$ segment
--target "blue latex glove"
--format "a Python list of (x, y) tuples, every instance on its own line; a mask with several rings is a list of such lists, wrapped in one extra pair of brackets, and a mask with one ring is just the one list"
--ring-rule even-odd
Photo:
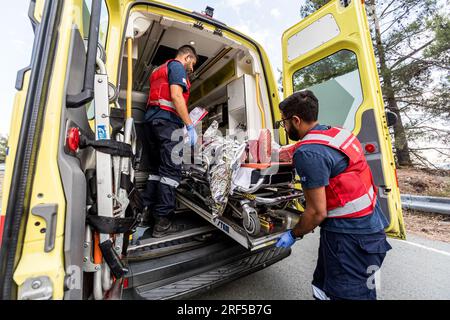
[(185, 127), (187, 129), (190, 142), (190, 145), (193, 146), (197, 143), (197, 133), (196, 133), (194, 125), (189, 125)]
[(276, 244), (276, 248), (277, 247), (289, 248), (290, 247), (295, 243), (296, 239), (294, 239), (290, 231), (291, 230), (289, 230), (282, 234), (282, 235)]

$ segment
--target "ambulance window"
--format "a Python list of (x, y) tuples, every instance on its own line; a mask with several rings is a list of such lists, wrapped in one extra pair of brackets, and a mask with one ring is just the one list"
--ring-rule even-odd
[(304, 90), (307, 89), (313, 91), (319, 101), (319, 122), (326, 125), (341, 126), (350, 130), (354, 129), (356, 112), (363, 100), (363, 95), (357, 61), (356, 54), (348, 50), (341, 50), (310, 65), (297, 71), (293, 76), (293, 83), (294, 91)]
[[(101, 13), (99, 31), (99, 41), (101, 45), (105, 48), (106, 44), (108, 30), (109, 24), (109, 13), (105, 1), (102, 1), (101, 8)], [(92, 2), (92, 0), (83, 0), (83, 34), (85, 39), (88, 39), (90, 21), (90, 17)]]

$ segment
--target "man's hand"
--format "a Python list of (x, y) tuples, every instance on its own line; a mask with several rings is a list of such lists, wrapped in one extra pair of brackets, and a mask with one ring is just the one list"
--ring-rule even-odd
[(187, 129), (190, 142), (190, 145), (193, 146), (196, 144), (197, 140), (197, 133), (196, 133), (194, 125), (190, 125), (186, 126), (186, 130)]
[(295, 242), (296, 240), (292, 235), (291, 230), (289, 230), (282, 234), (282, 235), (276, 244), (276, 247), (288, 248), (292, 246)]

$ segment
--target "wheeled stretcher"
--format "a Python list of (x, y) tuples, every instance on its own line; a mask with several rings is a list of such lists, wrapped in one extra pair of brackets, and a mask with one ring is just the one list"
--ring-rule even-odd
[[(234, 149), (238, 152), (228, 154), (230, 170), (226, 171), (226, 164), (216, 161), (213, 165), (210, 158), (204, 154), (210, 152), (207, 141), (202, 147), (201, 160), (194, 162), (197, 164), (184, 164), (182, 173), (183, 179), (177, 191), (177, 198), (180, 204), (192, 210), (249, 250), (254, 250), (273, 244), (285, 230), (292, 228), (298, 221), (301, 214), (300, 210), (304, 204), (304, 196), (302, 191), (295, 188), (295, 173), (291, 162), (246, 163), (244, 159), (249, 159), (249, 142), (243, 142)], [(213, 153), (227, 153), (226, 147), (219, 144), (213, 148)], [(229, 175), (229, 181), (225, 175)]]

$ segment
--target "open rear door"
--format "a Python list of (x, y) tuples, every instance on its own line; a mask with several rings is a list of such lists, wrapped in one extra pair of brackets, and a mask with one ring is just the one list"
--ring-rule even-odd
[(90, 171), (89, 164), (82, 167), (82, 161), (89, 162), (89, 154), (78, 149), (79, 139), (72, 129), (90, 134), (90, 130), (87, 113), (88, 105), (94, 98), (94, 84), (97, 60), (103, 58), (98, 47), (99, 36), (108, 24), (100, 25), (101, 12), (108, 12), (99, 0), (72, 0), (58, 1), (30, 0), (29, 15), (35, 34), (30, 66), (19, 71), (16, 83), (17, 92), (14, 104), (9, 139), (0, 220), (0, 300), (16, 299), (21, 300), (68, 299), (79, 300), (83, 298), (84, 280), (84, 274), (91, 270), (86, 257), (90, 244), (85, 242), (85, 219), (88, 201), (86, 195), (88, 178), (83, 170)]
[(405, 235), (400, 198), (391, 143), (372, 44), (367, 19), (362, 1), (351, 0), (345, 1), (334, 0), (284, 32), (282, 39), (283, 59), (283, 82), (285, 98), (296, 91), (307, 89), (312, 90), (319, 100), (319, 123), (335, 126), (341, 126), (353, 131), (364, 146), (367, 160), (372, 170), (375, 182), (379, 189), (378, 195), (381, 206), (390, 223), (386, 231), (390, 236), (404, 239)]

